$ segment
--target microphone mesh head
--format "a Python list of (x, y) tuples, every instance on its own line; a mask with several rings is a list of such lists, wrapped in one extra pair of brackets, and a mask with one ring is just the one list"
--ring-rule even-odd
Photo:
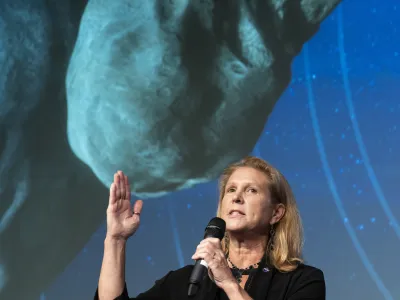
[(216, 217), (212, 219), (211, 219), (206, 228), (204, 238), (212, 237), (215, 238), (222, 240), (225, 234), (226, 224), (224, 220), (220, 218)]

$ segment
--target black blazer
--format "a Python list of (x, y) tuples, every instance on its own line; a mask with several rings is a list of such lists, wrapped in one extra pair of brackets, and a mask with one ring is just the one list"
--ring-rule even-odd
[[(302, 264), (296, 270), (285, 273), (281, 273), (275, 269), (269, 270), (260, 268), (253, 277), (251, 287), (246, 291), (254, 300), (325, 300), (326, 293), (324, 276), (322, 271), (316, 268)], [(210, 280), (208, 276), (204, 279), (200, 288), (195, 297), (190, 298), (187, 296), (188, 288), (187, 283), (194, 265), (189, 265), (175, 271), (171, 271), (161, 279), (157, 281), (153, 287), (147, 291), (138, 295), (136, 298), (129, 298), (126, 286), (123, 292), (116, 300), (140, 299), (145, 300), (205, 300), (228, 299), (227, 297), (223, 298), (220, 294), (220, 289)], [(94, 299), (99, 300), (97, 290)]]

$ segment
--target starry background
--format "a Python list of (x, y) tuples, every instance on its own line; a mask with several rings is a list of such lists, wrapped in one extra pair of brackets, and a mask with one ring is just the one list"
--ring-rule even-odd
[[(400, 86), (400, 4), (395, 0), (356, 0), (344, 2), (326, 20), (317, 34), (304, 48), (293, 64), (293, 80), (270, 117), (253, 153), (269, 161), (284, 173), (294, 189), (304, 222), (306, 237), (305, 255), (307, 262), (324, 270), (327, 284), (327, 299), (400, 299), (400, 288), (397, 271), (400, 267), (400, 204), (399, 200), (400, 133)], [(157, 199), (145, 199), (141, 228), (128, 244), (127, 259), (127, 282), (131, 297), (147, 289), (168, 271), (192, 263), (190, 259), (209, 219), (216, 214), (217, 182), (210, 182), (191, 189), (173, 193)], [(76, 258), (42, 295), (39, 299), (92, 299), (96, 288), (102, 257), (105, 223), (92, 237)]]

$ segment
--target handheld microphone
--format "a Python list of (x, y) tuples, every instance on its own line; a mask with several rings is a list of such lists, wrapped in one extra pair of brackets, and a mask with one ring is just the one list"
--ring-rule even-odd
[[(190, 276), (189, 281), (188, 296), (194, 296), (197, 292), (201, 281), (206, 274), (208, 267), (207, 263), (203, 260), (197, 260)], [(220, 218), (216, 217), (212, 218), (205, 229), (204, 239), (212, 237), (213, 238), (217, 238), (221, 240), (224, 237), (225, 233), (226, 224), (224, 220)]]

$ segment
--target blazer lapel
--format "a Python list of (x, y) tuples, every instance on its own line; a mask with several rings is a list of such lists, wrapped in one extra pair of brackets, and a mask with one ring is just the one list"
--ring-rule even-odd
[(271, 284), (276, 271), (274, 268), (271, 268), (263, 267), (259, 269), (258, 269), (253, 280), (252, 285), (250, 289), (249, 294), (253, 299), (258, 300), (263, 300), (267, 299)]

